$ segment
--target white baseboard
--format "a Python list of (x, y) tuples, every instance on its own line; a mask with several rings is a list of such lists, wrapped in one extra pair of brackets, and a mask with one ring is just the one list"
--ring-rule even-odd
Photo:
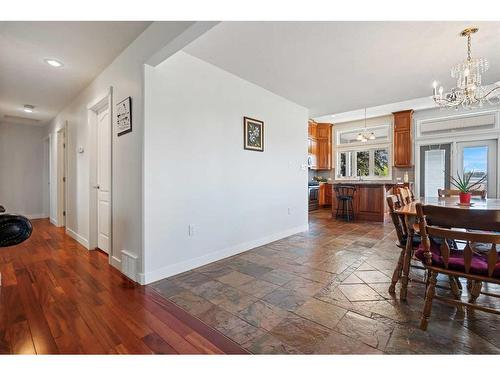
[(116, 268), (121, 271), (121, 260), (118, 258), (114, 256), (110, 256), (110, 264)]
[(57, 222), (54, 218), (50, 217), (49, 218), (50, 223), (56, 226), (57, 226)]
[(66, 232), (67, 234), (78, 242), (87, 249), (90, 249), (89, 241), (71, 229), (67, 227), (66, 228)]
[(308, 230), (308, 224), (302, 226), (296, 227), (277, 233), (259, 239), (236, 245), (223, 249), (212, 252), (206, 255), (171, 265), (146, 273), (138, 273), (136, 281), (143, 285), (151, 283), (204, 265), (229, 257), (278, 240)]
[(36, 219), (41, 219), (48, 218), (48, 215), (46, 214), (28, 214), (24, 216), (28, 217), (27, 218), (31, 220)]

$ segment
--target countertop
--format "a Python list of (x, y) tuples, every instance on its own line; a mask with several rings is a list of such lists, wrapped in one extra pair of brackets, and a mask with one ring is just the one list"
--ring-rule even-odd
[(363, 181), (356, 180), (352, 181), (342, 181), (328, 182), (331, 184), (336, 185), (340, 184), (341, 185), (391, 185), (391, 186), (399, 184), (403, 185), (403, 183), (399, 183), (394, 181), (373, 181), (375, 180), (367, 181)]

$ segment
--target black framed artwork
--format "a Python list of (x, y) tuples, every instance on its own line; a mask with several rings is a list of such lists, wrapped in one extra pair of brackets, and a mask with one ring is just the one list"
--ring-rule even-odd
[(247, 117), (244, 117), (244, 149), (253, 151), (257, 151), (264, 152), (264, 122), (262, 121)]
[(131, 97), (127, 97), (116, 105), (117, 121), (117, 135), (120, 136), (132, 132), (132, 106)]

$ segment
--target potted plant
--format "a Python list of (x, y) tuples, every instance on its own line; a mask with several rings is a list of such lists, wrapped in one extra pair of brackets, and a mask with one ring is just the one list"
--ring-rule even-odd
[(460, 204), (470, 204), (471, 194), (472, 191), (478, 190), (482, 183), (486, 182), (487, 176), (485, 173), (482, 177), (475, 181), (470, 181), (474, 174), (474, 171), (468, 172), (464, 171), (462, 175), (457, 171), (457, 177), (450, 176), (450, 183), (459, 190), (459, 198)]

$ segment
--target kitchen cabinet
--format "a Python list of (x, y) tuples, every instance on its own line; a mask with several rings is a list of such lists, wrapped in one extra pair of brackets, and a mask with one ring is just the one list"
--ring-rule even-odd
[(310, 121), (309, 123), (308, 130), (309, 148), (308, 152), (310, 160), (310, 168), (316, 170), (332, 170), (332, 124), (328, 123), (317, 123)]
[[(380, 222), (388, 222), (390, 219), (388, 207), (386, 201), (387, 195), (392, 193), (393, 184), (377, 183), (349, 183), (349, 185), (355, 185), (356, 189), (353, 200), (354, 218), (356, 220), (362, 220)], [(335, 217), (338, 202), (335, 193), (332, 196), (332, 217)]]
[(407, 111), (393, 112), (394, 118), (394, 167), (412, 167), (412, 150), (413, 146), (412, 141), (412, 120), (413, 110), (405, 110)]
[(330, 206), (332, 205), (333, 185), (328, 183), (322, 183), (320, 185), (319, 198), (319, 202), (320, 206)]
[(314, 121), (309, 121), (308, 126), (308, 134), (309, 138), (316, 138), (317, 136), (317, 123), (313, 122)]

